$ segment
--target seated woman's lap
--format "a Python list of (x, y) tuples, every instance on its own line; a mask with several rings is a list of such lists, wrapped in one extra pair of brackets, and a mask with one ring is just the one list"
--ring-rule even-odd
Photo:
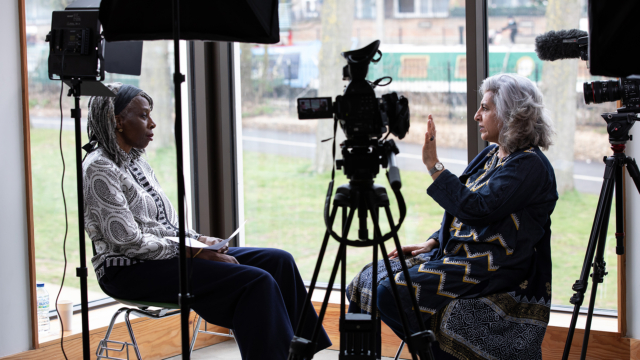
[[(193, 309), (200, 313), (199, 308), (204, 307), (208, 316), (201, 314), (207, 320), (221, 326), (232, 327), (233, 317), (238, 300), (250, 287), (262, 292), (260, 303), (255, 304), (257, 308), (279, 308), (278, 301), (289, 303), (296, 292), (296, 285), (291, 276), (296, 277), (297, 269), (290, 254), (282, 250), (257, 248), (230, 248), (228, 254), (235, 257), (241, 265), (196, 259), (188, 259), (191, 269), (189, 274)], [(100, 282), (108, 294), (114, 297), (131, 300), (178, 303), (179, 283), (179, 265), (178, 258), (164, 260), (151, 260), (128, 266), (106, 268), (105, 274)]]

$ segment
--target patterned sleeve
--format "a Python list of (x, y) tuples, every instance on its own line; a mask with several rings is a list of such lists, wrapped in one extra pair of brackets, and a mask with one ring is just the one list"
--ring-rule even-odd
[(540, 159), (536, 154), (526, 154), (508, 161), (487, 180), (471, 188), (466, 187), (455, 175), (446, 170), (435, 180), (427, 190), (427, 193), (449, 213), (459, 218), (463, 223), (471, 225), (479, 225), (494, 222), (526, 206), (534, 200), (548, 181), (547, 170)]
[(86, 166), (84, 180), (85, 208), (85, 220), (88, 233), (101, 252), (121, 253), (131, 258), (146, 260), (159, 260), (172, 258), (178, 255), (178, 247), (176, 243), (153, 234), (142, 232), (135, 220), (130, 207), (144, 206), (143, 202), (130, 179), (122, 174), (114, 164), (106, 160), (96, 160)]
[[(172, 224), (176, 228), (178, 228), (178, 215), (173, 205), (169, 200), (166, 194), (163, 190), (152, 167), (145, 160), (141, 158), (141, 163), (145, 168), (151, 175), (157, 186), (157, 191), (161, 193), (163, 200), (167, 200), (165, 206), (166, 206), (169, 214), (169, 218)], [(187, 228), (185, 231), (185, 237), (191, 238), (197, 240), (203, 235), (192, 229)], [(175, 236), (178, 237), (179, 235), (176, 230)], [(189, 226), (186, 223), (185, 226)]]

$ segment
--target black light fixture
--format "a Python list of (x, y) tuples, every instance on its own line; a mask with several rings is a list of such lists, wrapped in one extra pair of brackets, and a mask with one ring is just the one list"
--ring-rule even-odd
[(618, 1), (614, 2), (603, 0), (589, 0), (588, 8), (589, 26), (589, 49), (590, 71), (592, 75), (598, 75), (614, 77), (625, 77), (635, 74), (640, 74), (640, 63), (633, 54), (637, 51), (638, 44), (636, 36), (638, 27), (637, 23), (640, 16), (640, 1), (634, 0)]
[[(194, 1), (182, 0), (179, 7), (179, 40), (202, 40), (232, 42), (244, 42), (273, 44), (279, 41), (278, 0), (244, 0), (222, 1)], [(100, 5), (100, 20), (104, 29), (104, 38), (109, 41), (151, 40), (174, 39), (173, 21), (171, 9), (172, 0), (141, 1), (119, 0), (103, 0)]]

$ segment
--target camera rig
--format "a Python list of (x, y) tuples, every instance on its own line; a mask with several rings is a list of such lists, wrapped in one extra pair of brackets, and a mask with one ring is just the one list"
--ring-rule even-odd
[[(378, 350), (378, 342), (381, 320), (374, 314), (359, 314), (345, 313), (346, 273), (346, 262), (347, 246), (373, 247), (373, 263), (378, 264), (378, 250), (382, 255), (388, 274), (393, 274), (384, 242), (393, 238), (403, 273), (408, 284), (411, 280), (397, 233), (406, 216), (406, 206), (400, 190), (401, 181), (395, 158), (399, 151), (394, 141), (386, 139), (391, 134), (403, 139), (410, 126), (408, 100), (394, 93), (386, 94), (376, 99), (375, 87), (388, 85), (393, 80), (388, 76), (372, 82), (366, 80), (369, 64), (378, 62), (383, 55), (378, 49), (380, 42), (376, 41), (364, 48), (342, 53), (348, 64), (343, 69), (343, 80), (350, 80), (342, 95), (337, 96), (334, 103), (328, 98), (298, 98), (298, 111), (300, 119), (334, 118), (333, 157), (335, 161), (335, 135), (339, 123), (347, 138), (340, 146), (343, 159), (337, 160), (333, 169), (324, 207), (325, 234), (302, 314), (310, 303), (330, 236), (340, 243), (318, 320), (310, 339), (302, 338), (305, 317), (301, 318), (290, 346), (289, 360), (305, 360), (312, 359), (338, 268), (341, 268), (340, 359), (378, 359), (381, 355)], [(422, 319), (415, 295), (408, 286), (406, 296), (410, 297), (419, 328), (412, 333), (405, 313), (401, 308), (399, 291), (395, 282), (391, 280), (390, 284), (401, 318), (406, 342), (414, 360), (432, 359), (431, 344), (436, 338), (426, 327)], [(385, 187), (373, 183), (381, 167), (388, 168), (387, 176), (397, 200), (400, 213), (399, 223), (394, 224), (390, 209), (390, 202)], [(333, 206), (330, 210), (336, 168), (342, 169), (349, 180), (349, 184), (339, 186), (333, 198)], [(358, 240), (347, 239), (356, 210), (358, 214)], [(390, 231), (383, 235), (379, 225), (379, 215), (383, 208), (390, 226)], [(333, 226), (339, 207), (342, 211), (341, 236), (334, 232)], [(370, 213), (374, 227), (373, 237), (369, 238), (366, 219)], [(377, 286), (372, 282), (372, 303), (376, 304)], [(373, 279), (377, 279), (377, 266), (373, 266)], [(386, 83), (379, 85), (386, 79)]]

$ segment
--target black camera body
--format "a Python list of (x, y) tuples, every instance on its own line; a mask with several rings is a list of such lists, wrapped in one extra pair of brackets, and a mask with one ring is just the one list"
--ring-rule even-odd
[(636, 75), (632, 75), (625, 78), (621, 78), (617, 80), (587, 82), (583, 83), (584, 99), (586, 104), (594, 103), (598, 104), (600, 103), (621, 100), (622, 106), (614, 113), (603, 113), (601, 115), (607, 124), (607, 129), (610, 144), (615, 145), (623, 144), (633, 139), (629, 133), (630, 129), (640, 117), (640, 76)]
[[(383, 78), (371, 83), (366, 79), (370, 62), (376, 63), (381, 59), (382, 55), (378, 48), (381, 42), (375, 41), (364, 48), (342, 53), (348, 63), (343, 69), (343, 80), (349, 81), (342, 95), (337, 96), (335, 102), (332, 102), (330, 97), (318, 98), (298, 98), (298, 119), (311, 119), (336, 118), (339, 122), (348, 140), (356, 139), (360, 140), (379, 139), (388, 130), (400, 139), (404, 138), (410, 126), (410, 115), (408, 103), (408, 99), (393, 92), (377, 98), (374, 89), (378, 85), (380, 80), (388, 79), (387, 86), (391, 81), (390, 77)], [(374, 58), (377, 53), (380, 57)]]
[(600, 103), (621, 100), (623, 107), (619, 108), (617, 112), (640, 112), (640, 76), (636, 75), (631, 76), (617, 80), (601, 81), (585, 82), (583, 85), (584, 99), (586, 104), (594, 103), (598, 104)]

